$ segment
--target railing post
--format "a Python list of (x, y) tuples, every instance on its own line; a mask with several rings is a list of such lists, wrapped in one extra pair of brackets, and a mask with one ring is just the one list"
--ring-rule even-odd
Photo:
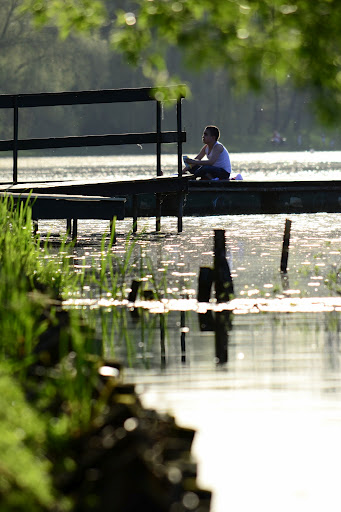
[[(176, 110), (177, 118), (177, 139), (178, 139), (177, 143), (178, 165), (178, 177), (182, 179), (182, 117), (181, 106), (182, 98), (180, 97), (177, 101), (177, 106)], [(178, 233), (182, 232), (183, 226), (182, 227), (183, 209), (184, 195), (181, 191), (178, 195)]]
[[(156, 120), (157, 138), (157, 176), (162, 176), (161, 163), (161, 102), (157, 100), (157, 116)], [(161, 195), (156, 193), (156, 231), (159, 232), (161, 228)]]
[(13, 110), (14, 108), (13, 115), (13, 168), (13, 184), (17, 184), (17, 171), (18, 149), (18, 97), (14, 95), (13, 102)]
[(177, 145), (178, 163), (178, 176), (182, 178), (182, 117), (181, 106), (182, 98), (177, 99), (177, 107), (176, 111), (177, 115), (177, 129), (178, 141)]
[(161, 166), (161, 102), (157, 101), (156, 123), (157, 139), (157, 176), (161, 176), (162, 175)]

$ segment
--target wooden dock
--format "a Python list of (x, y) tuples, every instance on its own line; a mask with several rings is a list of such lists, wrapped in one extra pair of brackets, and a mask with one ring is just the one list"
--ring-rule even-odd
[[(124, 198), (124, 216), (133, 217), (133, 230), (136, 231), (138, 217), (156, 217), (156, 232), (161, 229), (161, 216), (176, 216), (178, 220), (178, 232), (182, 231), (183, 216), (190, 216), (279, 213), (341, 212), (341, 181), (281, 182), (213, 181), (191, 181), (188, 176), (182, 176), (182, 145), (186, 140), (186, 134), (182, 129), (181, 98), (174, 96), (174, 103), (176, 107), (176, 131), (165, 131), (161, 130), (162, 114), (161, 102), (155, 99), (152, 88), (141, 88), (137, 89), (125, 89), (13, 95), (0, 95), (0, 108), (13, 109), (13, 139), (0, 141), (0, 151), (13, 151), (13, 183), (0, 186), (2, 192), (19, 194), (32, 192), (37, 195), (59, 195), (116, 198)], [(147, 178), (139, 180), (125, 180), (99, 179), (93, 180), (35, 183), (21, 183), (18, 171), (18, 156), (20, 151), (50, 148), (120, 145), (122, 144), (154, 144), (156, 151), (156, 173)], [(31, 139), (19, 139), (19, 113), (21, 109), (47, 106), (136, 102), (149, 102), (155, 106), (156, 131), (145, 133), (111, 134)], [(162, 176), (161, 165), (161, 144), (177, 143), (177, 153), (178, 175), (170, 177)], [(73, 220), (79, 218), (80, 204), (74, 201), (74, 210), (68, 213)], [(167, 97), (173, 89), (167, 88)], [(73, 204), (68, 201), (68, 209)], [(105, 219), (107, 214), (102, 210)]]
[(242, 181), (223, 181), (219, 182), (189, 181), (189, 190), (184, 207), (184, 215), (261, 214), (299, 213), (312, 213), (323, 212), (334, 213), (341, 212), (341, 181), (274, 181), (270, 182)]
[[(182, 224), (184, 195), (187, 190), (187, 178), (182, 177), (182, 143), (186, 141), (186, 132), (182, 131), (182, 123), (181, 104), (183, 96), (177, 97), (176, 88), (170, 87), (165, 91), (168, 98), (173, 94), (176, 107), (176, 131), (162, 131), (161, 127), (162, 117), (162, 106), (160, 101), (154, 97), (154, 88), (122, 89), (12, 95), (0, 95), (0, 109), (13, 109), (13, 139), (0, 141), (0, 151), (12, 151), (13, 157), (13, 180), (11, 185), (2, 185), (0, 190), (9, 193), (16, 193), (53, 194), (112, 197), (123, 196), (129, 205), (133, 219), (133, 228), (136, 232), (140, 200), (140, 195), (151, 195), (154, 203), (152, 210), (156, 218), (156, 230), (160, 231), (162, 208), (161, 210), (162, 194), (172, 194), (177, 204), (175, 214), (178, 220), (178, 232), (182, 232)], [(19, 151), (55, 148), (119, 145), (123, 144), (155, 144), (156, 152), (156, 177), (140, 180), (121, 181), (103, 180), (70, 181), (66, 182), (22, 183), (18, 172), (18, 157)], [(19, 110), (29, 108), (68, 105), (139, 102), (150, 102), (156, 106), (155, 115), (156, 131), (144, 133), (129, 133), (60, 137), (49, 138), (19, 139)], [(161, 144), (177, 143), (178, 177), (162, 177), (161, 164)], [(148, 208), (149, 216), (152, 208)]]
[[(18, 183), (14, 185), (0, 185), (0, 193), (27, 194), (31, 192), (41, 198), (46, 195), (80, 196), (89, 199), (93, 196), (105, 198), (123, 198), (125, 203), (125, 217), (133, 217), (133, 231), (137, 232), (137, 222), (139, 217), (156, 217), (156, 230), (159, 231), (161, 227), (161, 218), (164, 214), (163, 202), (166, 197), (172, 204), (171, 211), (167, 210), (167, 215), (178, 217), (178, 232), (182, 231), (183, 208), (188, 190), (188, 176), (179, 177), (159, 177), (146, 179), (114, 181), (107, 179), (64, 181), (60, 182)], [(77, 218), (76, 210), (72, 218)], [(69, 208), (72, 203), (68, 203)]]
[(125, 198), (125, 218), (132, 217), (135, 231), (138, 217), (150, 217), (154, 216), (159, 219), (163, 216), (193, 216), (261, 214), (300, 213), (315, 213), (320, 212), (337, 213), (341, 212), (341, 181), (251, 182), (244, 181), (240, 182), (236, 181), (220, 182), (192, 181), (186, 176), (181, 178), (167, 177), (162, 177), (140, 180), (113, 181), (104, 179), (84, 182), (78, 181), (46, 183), (35, 183), (0, 186), (0, 191), (25, 192), (32, 190), (37, 194), (64, 194), (88, 196), (95, 195), (106, 197), (116, 196)]

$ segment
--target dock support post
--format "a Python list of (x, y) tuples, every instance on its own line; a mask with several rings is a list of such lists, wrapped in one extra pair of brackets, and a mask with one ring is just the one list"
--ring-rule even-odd
[(156, 195), (155, 193), (156, 205), (156, 231), (159, 232), (160, 232), (161, 228), (161, 194), (157, 193)]
[(77, 240), (77, 238), (78, 224), (77, 226), (78, 222), (77, 219), (73, 219), (73, 223), (72, 236), (73, 240)]
[(287, 272), (287, 268), (289, 249), (290, 236), (291, 226), (291, 220), (287, 219), (286, 218), (283, 240), (282, 255), (281, 260), (281, 264), (280, 268), (281, 272), (285, 273)]
[(132, 199), (133, 226), (133, 233), (136, 233), (137, 231), (137, 227), (138, 209), (138, 196), (135, 194), (133, 194)]
[(68, 218), (66, 222), (66, 228), (67, 234), (71, 234), (72, 224), (72, 220)]
[(114, 219), (110, 220), (110, 236), (114, 245), (116, 242), (116, 218), (112, 218)]
[(183, 211), (184, 197), (184, 193), (182, 192), (181, 191), (178, 195), (178, 210), (177, 214), (178, 222), (178, 233), (182, 232), (183, 230)]
[(18, 100), (17, 96), (14, 96), (14, 106), (13, 127), (13, 184), (17, 184), (17, 171), (18, 149)]

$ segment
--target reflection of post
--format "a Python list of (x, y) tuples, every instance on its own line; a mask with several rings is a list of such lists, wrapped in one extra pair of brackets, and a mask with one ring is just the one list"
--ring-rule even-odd
[(198, 316), (199, 321), (200, 331), (204, 332), (207, 331), (214, 331), (215, 327), (213, 315), (211, 310), (209, 310), (205, 313), (199, 313)]
[[(132, 280), (131, 290), (127, 298), (129, 302), (134, 302), (136, 301), (138, 292), (141, 282), (136, 280)], [(131, 316), (134, 321), (137, 321), (139, 318), (139, 309), (134, 307), (130, 310)]]
[(284, 290), (288, 290), (290, 288), (289, 279), (288, 275), (285, 273), (281, 273), (281, 277), (282, 289)]
[(182, 363), (186, 363), (186, 348), (185, 329), (184, 331), (186, 318), (185, 313), (185, 311), (181, 311), (181, 317), (180, 321), (181, 329), (181, 335), (180, 339), (181, 345), (181, 361)]
[(214, 230), (214, 266), (215, 282), (216, 298), (218, 302), (229, 301), (234, 292), (233, 284), (229, 266), (226, 258), (225, 237), (225, 230)]
[(198, 293), (197, 298), (198, 302), (210, 302), (211, 291), (214, 275), (213, 270), (208, 267), (200, 267), (199, 277), (198, 284)]
[(229, 334), (228, 334), (232, 327), (231, 312), (224, 311), (222, 312), (217, 312), (215, 315), (215, 349), (217, 364), (225, 364), (228, 360), (228, 346)]
[(133, 280), (131, 286), (131, 290), (128, 296), (127, 300), (130, 302), (135, 302), (137, 298), (138, 291), (141, 283), (141, 281), (135, 280)]
[(160, 338), (161, 358), (161, 369), (167, 368), (166, 367), (166, 360), (165, 341), (165, 319), (164, 314), (159, 314), (160, 320)]

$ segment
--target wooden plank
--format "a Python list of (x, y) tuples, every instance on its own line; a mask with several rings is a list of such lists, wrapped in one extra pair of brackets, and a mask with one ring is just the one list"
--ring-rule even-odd
[(32, 219), (91, 219), (112, 220), (113, 216), (120, 220), (124, 220), (125, 198), (94, 197), (72, 196), (57, 194), (43, 195), (45, 194), (20, 194), (0, 193), (1, 196), (9, 195), (13, 196), (16, 202), (20, 201), (25, 202), (29, 200), (32, 211)]
[(49, 183), (21, 183), (14, 186), (10, 185), (0, 186), (0, 190), (4, 191), (21, 192), (26, 192), (31, 190), (35, 193), (48, 194), (56, 193), (61, 194), (90, 196), (95, 195), (105, 197), (111, 197), (123, 195), (144, 194), (186, 192), (188, 189), (188, 178), (184, 177), (180, 178), (176, 177), (161, 176), (153, 178), (137, 180), (113, 181), (109, 179), (98, 179), (83, 181), (51, 182)]
[[(174, 143), (178, 142), (178, 133), (173, 130), (168, 132), (164, 132), (158, 135), (156, 132), (121, 134), (93, 135), (49, 138), (23, 139), (19, 139), (16, 144), (18, 150), (27, 150), (53, 148), (80, 147), (117, 145), (128, 144), (140, 144), (157, 143), (160, 137), (161, 143)], [(12, 140), (4, 140), (0, 142), (0, 151), (6, 151), (13, 150), (16, 142)], [(181, 142), (186, 142), (186, 132), (181, 132)]]
[[(75, 105), (84, 104), (103, 103), (155, 101), (153, 94), (154, 89), (149, 87), (145, 88), (114, 89), (86, 91), (69, 91), (54, 93), (42, 93), (11, 95), (0, 95), (0, 108), (13, 108), (14, 104), (14, 97), (18, 97), (18, 108), (67, 105)], [(168, 96), (170, 91), (174, 90), (174, 99), (177, 99), (175, 93), (176, 87), (166, 87)]]

